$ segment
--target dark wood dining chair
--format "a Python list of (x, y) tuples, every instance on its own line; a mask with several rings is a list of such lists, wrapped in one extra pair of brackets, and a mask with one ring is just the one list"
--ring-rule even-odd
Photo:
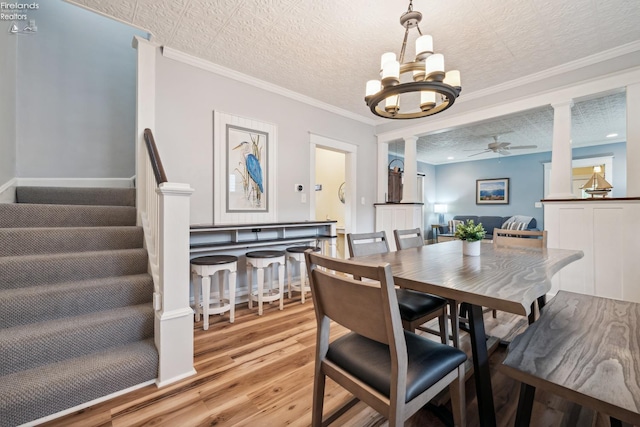
[[(405, 329), (413, 332), (417, 329), (432, 333), (429, 329), (420, 326), (435, 318), (439, 318), (439, 326), (442, 343), (448, 344), (448, 338), (449, 334), (447, 322), (447, 309), (446, 311), (447, 300), (433, 295), (406, 289), (397, 289), (397, 298), (403, 324)], [(355, 234), (351, 233), (347, 233), (347, 243), (352, 257), (356, 257), (389, 252), (389, 247), (385, 231)], [(358, 280), (362, 279), (359, 277), (354, 277)]]
[[(330, 424), (360, 400), (367, 404), (388, 419), (390, 427), (403, 426), (405, 421), (445, 388), (449, 387), (455, 426), (465, 426), (465, 402), (464, 371), (465, 353), (456, 348), (438, 343), (403, 329), (390, 264), (374, 265), (329, 257), (309, 251), (305, 253), (317, 322), (317, 334), (312, 415), (312, 426), (318, 427)], [(323, 420), (323, 408), (326, 376), (330, 378), (351, 393), (355, 397)], [(352, 331), (330, 342), (330, 326), (334, 322)], [(349, 275), (356, 277), (368, 277), (370, 281), (353, 280)]]
[[(402, 230), (398, 229), (393, 230), (396, 247), (400, 250), (420, 247), (426, 245), (420, 228), (415, 228), (413, 229), (406, 229)], [(451, 334), (454, 347), (459, 347), (459, 310), (458, 303), (452, 300), (448, 300), (449, 308), (449, 317), (451, 321)], [(425, 328), (426, 332), (434, 333), (434, 331)]]

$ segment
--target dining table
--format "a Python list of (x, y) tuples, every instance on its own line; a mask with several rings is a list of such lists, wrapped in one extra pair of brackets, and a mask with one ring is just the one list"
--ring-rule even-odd
[(401, 287), (440, 296), (454, 303), (465, 303), (469, 308), (469, 328), (480, 424), (482, 426), (496, 426), (496, 419), (493, 398), (483, 314), (483, 307), (526, 316), (530, 314), (534, 301), (551, 291), (551, 278), (562, 268), (584, 256), (581, 250), (545, 248), (526, 248), (500, 247), (490, 243), (482, 243), (479, 256), (467, 256), (462, 253), (463, 241), (455, 240), (421, 247), (352, 258), (360, 262), (379, 264), (390, 263), (395, 284)]

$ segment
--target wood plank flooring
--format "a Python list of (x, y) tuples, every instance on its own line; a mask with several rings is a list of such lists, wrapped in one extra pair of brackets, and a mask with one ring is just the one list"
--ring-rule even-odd
[[(281, 426), (309, 426), (311, 411), (315, 333), (316, 327), (312, 299), (301, 305), (298, 298), (285, 301), (285, 310), (279, 311), (276, 304), (267, 305), (263, 316), (258, 316), (256, 309), (248, 310), (245, 304), (237, 306), (235, 324), (228, 324), (228, 316), (211, 316), (209, 331), (202, 331), (202, 321), (194, 325), (194, 358), (197, 374), (184, 380), (161, 389), (151, 385), (47, 423), (46, 426)], [(549, 394), (537, 392), (533, 411), (532, 426), (609, 426), (608, 418)], [(490, 359), (498, 426), (510, 426), (514, 424), (519, 385), (497, 371), (496, 367), (504, 358), (506, 350), (500, 346)], [(340, 418), (336, 425), (366, 427), (387, 426), (386, 420), (361, 402)], [(525, 318), (498, 312), (498, 319), (492, 319), (490, 312), (485, 315), (487, 332), (508, 339), (526, 325)], [(325, 414), (351, 398), (349, 394), (332, 382), (328, 380), (325, 398)], [(426, 407), (409, 419), (406, 426), (441, 426), (445, 425)], [(467, 417), (469, 426), (478, 426), (478, 417), (473, 378), (467, 380)], [(346, 330), (334, 326), (331, 333), (337, 336), (344, 334)], [(467, 335), (463, 333), (463, 348), (469, 352)]]

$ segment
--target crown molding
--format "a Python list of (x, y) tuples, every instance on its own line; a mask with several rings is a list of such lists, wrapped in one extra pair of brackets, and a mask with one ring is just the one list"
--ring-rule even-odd
[(360, 115), (331, 105), (299, 93), (233, 70), (219, 65), (207, 60), (185, 53), (163, 45), (162, 50), (162, 56), (232, 79), (274, 93), (284, 96), (289, 98), (338, 115), (370, 125), (375, 127), (376, 123), (374, 120)]
[(621, 56), (640, 51), (640, 41), (636, 41), (576, 60), (532, 74), (483, 89), (472, 92), (456, 100), (457, 104), (477, 99), (481, 99), (495, 94), (501, 92), (520, 87), (563, 74), (600, 63), (608, 61)]

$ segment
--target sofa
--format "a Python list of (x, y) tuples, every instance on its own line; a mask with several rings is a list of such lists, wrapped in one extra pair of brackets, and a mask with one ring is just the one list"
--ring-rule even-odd
[[(485, 239), (491, 240), (493, 237), (493, 232), (495, 228), (503, 228), (503, 224), (513, 217), (511, 216), (502, 217), (498, 216), (484, 216), (462, 215), (456, 215), (451, 219), (465, 222), (468, 220), (473, 220), (475, 224), (482, 223), (483, 226), (486, 232)], [(449, 226), (439, 227), (438, 236), (438, 242), (450, 240), (454, 238), (453, 232), (451, 231)], [(532, 218), (524, 229), (529, 230), (537, 230), (537, 223), (535, 218)]]

